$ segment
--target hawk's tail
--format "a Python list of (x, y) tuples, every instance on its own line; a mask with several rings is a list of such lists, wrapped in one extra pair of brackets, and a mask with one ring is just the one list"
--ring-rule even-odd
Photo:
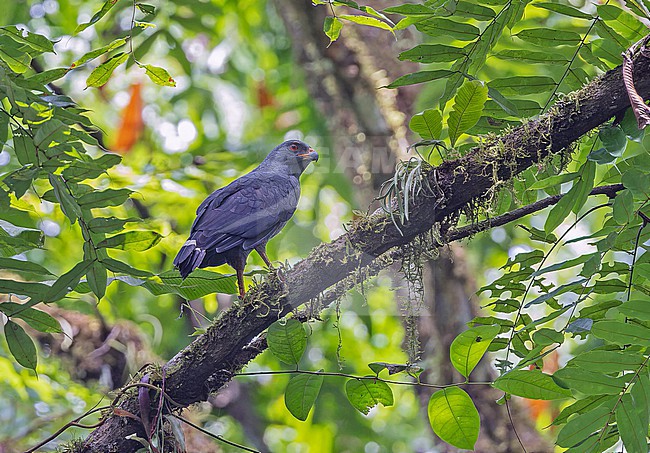
[(183, 279), (184, 279), (195, 269), (202, 266), (206, 253), (206, 251), (196, 246), (196, 241), (189, 239), (182, 247), (175, 258), (173, 264), (179, 271)]

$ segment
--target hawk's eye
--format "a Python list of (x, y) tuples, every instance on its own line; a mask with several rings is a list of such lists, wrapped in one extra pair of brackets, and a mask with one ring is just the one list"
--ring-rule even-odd
[(298, 149), (298, 145), (294, 143), (290, 145), (290, 150), (295, 151), (299, 150)]

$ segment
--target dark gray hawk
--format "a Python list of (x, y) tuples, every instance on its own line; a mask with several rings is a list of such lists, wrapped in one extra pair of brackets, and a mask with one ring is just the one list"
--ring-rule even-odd
[(204, 200), (196, 211), (197, 216), (192, 226), (190, 236), (178, 253), (174, 261), (174, 266), (178, 268), (184, 280), (194, 269), (220, 265), (227, 263), (236, 270), (240, 297), (245, 295), (243, 274), (247, 258), (253, 249), (257, 251), (269, 268), (273, 268), (265, 249), (267, 242), (281, 231), (296, 209), (300, 193), (299, 177), (311, 161), (318, 161), (318, 153), (306, 144), (298, 140), (289, 140), (274, 148), (257, 168), (226, 186), (215, 191)]

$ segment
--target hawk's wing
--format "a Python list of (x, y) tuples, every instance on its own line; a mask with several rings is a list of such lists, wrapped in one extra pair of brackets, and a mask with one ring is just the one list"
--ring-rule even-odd
[[(189, 257), (193, 256), (193, 266), (189, 272), (200, 265), (204, 257), (215, 253), (219, 254), (236, 247), (241, 247), (245, 250), (252, 250), (260, 244), (264, 244), (281, 230), (293, 214), (296, 208), (300, 191), (298, 179), (291, 176), (282, 176), (270, 173), (253, 172), (212, 193), (197, 209), (197, 217), (193, 224), (189, 239), (179, 252), (174, 263), (178, 266)], [(196, 250), (201, 251), (201, 261), (197, 261)]]

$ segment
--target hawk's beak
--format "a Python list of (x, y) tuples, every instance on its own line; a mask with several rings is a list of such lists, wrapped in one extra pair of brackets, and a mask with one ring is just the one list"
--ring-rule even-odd
[(309, 153), (308, 155), (311, 160), (315, 162), (317, 162), (319, 158), (319, 154), (314, 150), (311, 148), (309, 148)]
[(314, 162), (318, 161), (319, 157), (318, 153), (314, 150), (311, 148), (309, 148), (309, 152), (304, 154), (299, 154), (298, 156), (304, 159), (308, 159)]

